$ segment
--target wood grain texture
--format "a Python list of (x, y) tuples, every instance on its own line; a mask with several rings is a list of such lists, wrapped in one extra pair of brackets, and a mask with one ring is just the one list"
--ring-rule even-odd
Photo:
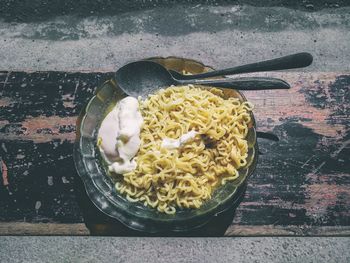
[[(314, 73), (306, 74), (295, 72), (291, 73), (269, 73), (269, 75), (287, 80), (292, 86), (291, 90), (255, 91), (248, 91), (244, 94), (255, 106), (254, 112), (259, 130), (272, 132), (280, 138), (279, 142), (259, 140), (261, 154), (256, 172), (249, 181), (245, 197), (233, 216), (232, 225), (227, 228), (226, 235), (260, 235), (278, 233), (282, 235), (348, 235), (350, 223), (350, 138), (349, 132), (350, 108), (350, 74), (324, 73)], [(44, 222), (51, 226), (49, 234), (64, 234), (66, 230), (54, 226), (62, 224), (78, 224), (86, 221), (86, 214), (78, 193), (78, 182), (72, 158), (72, 146), (75, 136), (75, 123), (78, 113), (91, 97), (96, 87), (111, 77), (113, 73), (15, 72), (1, 72), (0, 77), (0, 155), (7, 168), (7, 181), (0, 178), (0, 234), (35, 234), (35, 224), (40, 229), (44, 228)], [(106, 223), (102, 217), (89, 213), (89, 221), (95, 224)], [(22, 224), (23, 228), (17, 226), (5, 231), (6, 226)], [(32, 230), (25, 233), (26, 226)], [(275, 229), (283, 229), (280, 233)]]
[[(338, 227), (340, 226), (322, 226), (324, 227), (316, 226), (284, 226), (266, 225), (262, 226), (250, 225), (237, 225), (229, 227), (226, 234), (228, 236), (350, 236), (350, 227), (344, 226)], [(82, 223), (63, 224), (61, 223), (36, 223), (10, 222), (0, 222), (0, 231), (1, 235), (35, 235), (39, 236), (52, 235), (59, 235), (82, 236), (90, 235), (88, 228)]]
[(74, 223), (70, 224), (56, 223), (34, 223), (14, 222), (8, 223), (10, 222), (0, 222), (0, 235), (36, 235), (40, 236), (47, 235), (72, 235), (76, 236), (85, 235), (90, 235), (89, 231), (83, 223)]

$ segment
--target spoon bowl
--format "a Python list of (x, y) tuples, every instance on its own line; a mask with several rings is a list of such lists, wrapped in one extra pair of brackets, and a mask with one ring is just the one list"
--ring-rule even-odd
[(143, 97), (156, 91), (160, 88), (172, 85), (174, 82), (171, 75), (168, 70), (161, 65), (157, 63), (150, 61), (137, 61), (128, 64), (119, 69), (116, 73), (115, 77), (118, 85), (124, 92), (130, 96), (136, 97), (140, 96)]

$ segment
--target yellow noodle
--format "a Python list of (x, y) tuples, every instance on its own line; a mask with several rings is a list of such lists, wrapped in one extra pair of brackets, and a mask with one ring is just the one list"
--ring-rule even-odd
[[(124, 174), (121, 180), (116, 185), (116, 189), (132, 202), (140, 201), (145, 205), (155, 208), (159, 211), (169, 214), (176, 214), (176, 208), (198, 208), (207, 200), (211, 198), (213, 192), (217, 186), (236, 179), (239, 175), (238, 169), (247, 164), (248, 147), (246, 138), (248, 131), (248, 124), (251, 120), (250, 113), (253, 107), (249, 102), (242, 102), (237, 98), (224, 99), (222, 91), (218, 89), (203, 89), (190, 85), (188, 86), (180, 86), (163, 89), (150, 96), (144, 101), (140, 101), (140, 107), (144, 122), (141, 132), (141, 147), (136, 156), (137, 167), (134, 171)], [(176, 139), (192, 130), (198, 132), (194, 140), (188, 142), (182, 147), (178, 149), (166, 149), (161, 147), (161, 143), (164, 138), (171, 138)]]

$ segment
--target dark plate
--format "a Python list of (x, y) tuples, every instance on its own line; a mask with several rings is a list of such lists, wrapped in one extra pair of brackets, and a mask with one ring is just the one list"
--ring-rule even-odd
[[(140, 203), (132, 203), (127, 200), (115, 190), (113, 181), (107, 174), (96, 146), (97, 133), (101, 122), (107, 114), (124, 95), (113, 80), (104, 83), (96, 92), (79, 116), (77, 123), (77, 135), (74, 147), (74, 159), (77, 171), (84, 183), (87, 194), (91, 200), (99, 210), (123, 223), (133, 229), (153, 233), (157, 233), (167, 231), (187, 231), (203, 225), (213, 216), (224, 211), (232, 206), (242, 192), (241, 190), (249, 177), (255, 169), (258, 157), (258, 147), (256, 137), (256, 126), (253, 114), (251, 114), (252, 120), (249, 126), (248, 139), (248, 162), (246, 166), (239, 170), (240, 175), (238, 179), (228, 182), (224, 185), (217, 188), (214, 192), (211, 199), (207, 201), (198, 209), (188, 209), (178, 210), (175, 215), (169, 215), (161, 213), (154, 209), (147, 207)], [(166, 58), (150, 58), (170, 69), (181, 72), (183, 70), (193, 73), (199, 73), (207, 71), (212, 69), (199, 62), (188, 59), (172, 57)], [(236, 97), (245, 102), (246, 98), (238, 91), (230, 89), (223, 89), (224, 93), (226, 97)]]

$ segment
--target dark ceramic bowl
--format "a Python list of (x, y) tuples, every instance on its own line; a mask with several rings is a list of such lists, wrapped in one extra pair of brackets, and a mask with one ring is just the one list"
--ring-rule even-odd
[[(258, 152), (258, 148), (256, 136), (256, 127), (253, 114), (251, 114), (251, 121), (247, 138), (249, 147), (247, 165), (239, 170), (239, 178), (224, 185), (219, 187), (214, 191), (211, 199), (207, 201), (198, 209), (178, 209), (175, 215), (169, 215), (161, 213), (156, 210), (145, 206), (141, 203), (134, 203), (130, 202), (115, 189), (113, 179), (107, 175), (106, 168), (103, 162), (96, 146), (98, 129), (103, 119), (119, 100), (125, 96), (114, 81), (111, 80), (106, 82), (99, 88), (81, 113), (77, 123), (77, 135), (74, 147), (74, 159), (77, 171), (83, 181), (88, 195), (91, 200), (99, 210), (123, 223), (129, 227), (136, 230), (152, 233), (158, 233), (168, 231), (187, 231), (203, 225), (215, 215), (222, 212), (231, 207), (234, 202), (237, 198), (249, 177), (253, 172), (257, 164)], [(149, 59), (159, 63), (170, 69), (181, 72), (183, 70), (193, 73), (201, 73), (212, 69), (199, 62), (187, 59), (172, 57), (166, 58), (153, 58)], [(226, 97), (236, 97), (243, 101), (247, 100), (240, 91), (229, 89), (223, 89), (224, 93)]]

